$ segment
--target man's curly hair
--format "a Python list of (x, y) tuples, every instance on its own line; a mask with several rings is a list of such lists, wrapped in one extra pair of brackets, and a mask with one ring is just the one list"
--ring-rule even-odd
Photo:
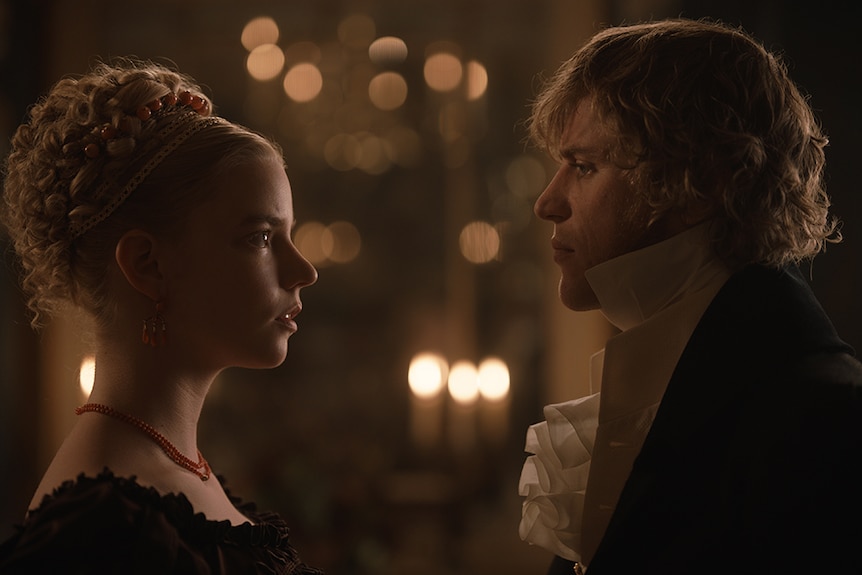
[(828, 142), (807, 101), (790, 78), (784, 63), (745, 32), (716, 22), (677, 19), (611, 28), (601, 31), (559, 68), (533, 104), (529, 125), (532, 142), (553, 153), (578, 104), (589, 99), (600, 120), (618, 134), (618, 148), (609, 152), (634, 167), (632, 177), (652, 209), (654, 222), (667, 214), (700, 209), (711, 215), (714, 252), (733, 267), (756, 263), (775, 267), (812, 258), (830, 241), (841, 241), (836, 222), (828, 213), (830, 202), (824, 187), (825, 148)]

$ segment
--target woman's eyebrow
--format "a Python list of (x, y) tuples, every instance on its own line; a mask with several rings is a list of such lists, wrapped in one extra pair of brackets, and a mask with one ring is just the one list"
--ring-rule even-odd
[(244, 218), (239, 224), (241, 227), (259, 224), (266, 224), (272, 227), (283, 227), (287, 223), (285, 219), (275, 216), (263, 214), (251, 214)]

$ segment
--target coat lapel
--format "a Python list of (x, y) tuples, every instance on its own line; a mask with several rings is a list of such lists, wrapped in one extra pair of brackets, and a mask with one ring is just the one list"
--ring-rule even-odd
[(686, 532), (684, 527), (695, 513), (710, 514), (721, 501), (713, 495), (720, 489), (722, 471), (718, 462), (732, 456), (733, 442), (728, 439), (726, 430), (733, 427), (739, 404), (760, 382), (776, 380), (776, 366), (786, 365), (796, 355), (823, 350), (850, 351), (838, 338), (831, 324), (797, 269), (773, 270), (752, 266), (734, 275), (717, 294), (695, 329), (674, 371), (654, 421), (621, 495), (604, 537), (590, 566), (591, 573), (600, 573), (604, 562), (617, 563), (620, 553), (654, 552), (663, 548), (697, 552), (698, 543), (718, 535), (725, 525), (698, 525), (699, 533)]

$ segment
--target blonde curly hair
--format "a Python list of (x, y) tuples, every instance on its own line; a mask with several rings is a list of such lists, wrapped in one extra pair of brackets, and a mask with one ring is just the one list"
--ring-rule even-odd
[(531, 140), (554, 154), (568, 122), (580, 102), (590, 99), (600, 120), (618, 134), (617, 149), (608, 152), (631, 170), (633, 180), (651, 208), (653, 222), (668, 214), (701, 209), (712, 216), (713, 249), (733, 268), (755, 263), (776, 267), (812, 258), (830, 241), (841, 241), (836, 222), (828, 213), (830, 203), (823, 180), (827, 140), (805, 98), (788, 76), (785, 64), (746, 33), (717, 22), (673, 19), (656, 22), (609, 28), (599, 32), (556, 71), (534, 102), (528, 124)]
[[(119, 59), (110, 63), (100, 62), (87, 74), (62, 79), (29, 110), (28, 119), (15, 132), (5, 167), (3, 221), (20, 261), (22, 281), (35, 328), (68, 303), (76, 304), (92, 314), (97, 321), (106, 321), (113, 315), (112, 301), (106, 290), (107, 277), (117, 241), (128, 229), (141, 228), (156, 234), (169, 234), (178, 229), (190, 210), (207, 196), (209, 182), (236, 163), (273, 154), (281, 158), (281, 150), (275, 143), (243, 127), (224, 121), (208, 120), (205, 126), (182, 142), (182, 147), (155, 161), (154, 157), (166, 149), (175, 133), (166, 128), (180, 114), (198, 116), (177, 105), (141, 122), (135, 110), (165, 96), (188, 91), (200, 97), (208, 115), (213, 105), (192, 78), (161, 64), (133, 59)], [(118, 136), (102, 142), (102, 152), (91, 158), (84, 151), (102, 125), (120, 127)], [(118, 197), (126, 189), (128, 197)]]

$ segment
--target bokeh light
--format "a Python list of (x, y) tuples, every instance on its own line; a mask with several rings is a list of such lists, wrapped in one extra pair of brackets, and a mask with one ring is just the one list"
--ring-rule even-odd
[(241, 36), (241, 42), (245, 49), (250, 52), (259, 46), (267, 44), (276, 44), (279, 37), (279, 28), (277, 24), (271, 17), (266, 16), (262, 16), (250, 20), (244, 27)]
[(441, 355), (430, 352), (423, 352), (413, 357), (408, 367), (408, 383), (411, 390), (417, 397), (425, 399), (433, 398), (439, 394), (448, 376), (448, 366), (446, 361)]
[(533, 199), (537, 197), (544, 187), (547, 182), (547, 175), (544, 167), (535, 157), (528, 155), (521, 155), (512, 160), (505, 169), (505, 181), (510, 191), (517, 196), (524, 198)]
[(389, 71), (378, 74), (370, 81), (368, 88), (368, 94), (371, 101), (376, 107), (382, 110), (387, 111), (393, 110), (399, 107), (405, 102), (408, 91), (407, 81), (398, 73)]
[(478, 386), (480, 395), (485, 399), (492, 401), (499, 401), (505, 398), (508, 394), (510, 387), (510, 375), (507, 365), (501, 359), (494, 357), (489, 357), (481, 362), (478, 369)]
[(487, 222), (480, 221), (476, 221), (466, 225), (462, 230), (459, 236), (459, 244), (462, 255), (469, 261), (473, 263), (486, 263), (498, 257), (500, 248), (500, 235), (496, 228)]
[(329, 138), (323, 146), (323, 157), (327, 164), (334, 169), (344, 171), (359, 169), (369, 174), (376, 175), (382, 174), (390, 168), (392, 162), (387, 147), (387, 142), (371, 132), (360, 131), (355, 133), (339, 133)]
[(297, 102), (307, 102), (313, 100), (320, 92), (322, 88), (323, 82), (322, 74), (315, 64), (306, 62), (295, 65), (286, 73), (283, 83), (284, 90), (288, 97)]
[(261, 44), (253, 49), (248, 55), (246, 64), (248, 73), (255, 79), (261, 81), (271, 80), (280, 74), (283, 68), (285, 61), (285, 57), (283, 52), (280, 47), (274, 44)]
[(460, 360), (453, 364), (449, 373), (448, 382), (448, 389), (451, 396), (457, 403), (464, 404), (472, 404), (478, 399), (479, 393), (479, 386), (477, 369), (471, 362), (464, 360)]
[(323, 246), (326, 257), (334, 263), (346, 263), (355, 259), (361, 251), (361, 236), (357, 228), (352, 223), (345, 221), (338, 221), (330, 224), (327, 228), (332, 241), (327, 250), (327, 246)]
[(385, 150), (385, 142), (375, 134), (368, 132), (363, 132), (357, 135), (360, 146), (360, 155), (358, 159), (357, 167), (368, 174), (377, 175), (381, 174), (388, 170), (391, 164)]
[(443, 52), (439, 52), (429, 56), (426, 60), (424, 67), (424, 77), (427, 85), (435, 91), (444, 92), (452, 91), (460, 84), (463, 74), (463, 68), (459, 59), (451, 53)]
[(477, 100), (485, 94), (488, 84), (488, 75), (486, 69), (480, 62), (474, 60), (467, 63), (466, 68), (466, 96), (468, 100)]
[(326, 141), (323, 151), (325, 160), (330, 167), (340, 171), (348, 171), (354, 169), (358, 166), (362, 151), (359, 140), (351, 134), (343, 133), (334, 135)]
[(317, 266), (325, 264), (327, 260), (326, 253), (324, 247), (324, 238), (328, 233), (325, 225), (319, 222), (311, 221), (298, 226), (294, 235), (294, 243), (299, 251), (308, 261)]
[(391, 36), (379, 37), (370, 44), (368, 52), (370, 60), (376, 65), (385, 67), (400, 64), (406, 59), (408, 53), (407, 44), (400, 38)]
[(351, 223), (346, 221), (336, 221), (329, 225), (316, 221), (311, 221), (298, 226), (294, 236), (294, 243), (303, 256), (316, 266), (323, 266), (331, 263), (344, 264), (356, 259), (361, 250), (361, 236), (358, 229)]

